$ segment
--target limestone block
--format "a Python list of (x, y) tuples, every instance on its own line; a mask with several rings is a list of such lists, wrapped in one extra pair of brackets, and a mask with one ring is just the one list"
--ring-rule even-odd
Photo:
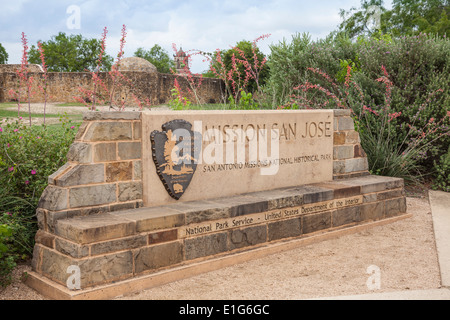
[(342, 145), (346, 143), (346, 133), (344, 132), (334, 132), (334, 145)]
[(351, 109), (334, 109), (333, 112), (335, 117), (349, 117), (351, 114)]
[(185, 214), (186, 224), (197, 223), (210, 220), (215, 220), (227, 218), (231, 217), (231, 206), (225, 203), (217, 203), (213, 201), (207, 201), (203, 200), (201, 201), (195, 201), (179, 203), (171, 205), (166, 205), (165, 207), (181, 212)]
[(71, 242), (65, 240), (60, 238), (56, 238), (55, 243), (55, 249), (65, 255), (67, 255), (74, 258), (80, 258), (87, 257), (89, 254), (89, 248), (86, 246), (81, 245)]
[(138, 140), (142, 138), (142, 122), (134, 122), (133, 125), (133, 136), (134, 140)]
[(107, 214), (102, 214), (80, 217), (76, 217), (68, 219), (58, 220), (55, 230), (55, 234), (61, 237), (76, 243), (81, 244), (103, 241), (126, 237), (133, 235), (136, 233), (135, 225), (133, 221), (126, 220), (112, 214), (106, 213)]
[(147, 235), (138, 235), (135, 236), (113, 240), (95, 243), (91, 245), (91, 255), (93, 256), (112, 252), (125, 250), (130, 249), (134, 249), (146, 246), (147, 244)]
[(75, 166), (75, 165), (70, 163), (66, 163), (54, 173), (48, 177), (48, 184), (53, 185), (55, 184), (55, 178), (56, 178), (61, 175)]
[(329, 228), (331, 227), (331, 212), (325, 212), (321, 213), (302, 216), (302, 233), (305, 234), (314, 232)]
[(67, 160), (69, 161), (81, 163), (88, 163), (92, 162), (92, 148), (91, 144), (80, 142), (74, 142), (70, 147), (67, 156)]
[(53, 248), (54, 246), (54, 244), (55, 236), (49, 233), (45, 232), (41, 230), (38, 230), (35, 236), (35, 242), (40, 244), (49, 248)]
[(293, 219), (285, 220), (275, 222), (268, 225), (268, 241), (270, 241), (291, 237), (301, 236), (302, 232), (301, 223), (301, 218), (297, 218)]
[(148, 236), (148, 243), (151, 244), (155, 244), (177, 240), (178, 236), (178, 234), (177, 229), (171, 229), (173, 230), (159, 231), (161, 232), (150, 233)]
[(362, 221), (366, 221), (373, 220), (371, 221), (379, 220), (383, 218), (384, 218), (385, 212), (385, 205), (383, 201), (379, 202), (368, 203), (361, 206), (361, 219)]
[(128, 140), (132, 140), (132, 131), (131, 122), (93, 122), (87, 130), (87, 131), (83, 138), (84, 141), (90, 141), (94, 142), (99, 141), (107, 141)]
[(399, 213), (403, 213), (406, 212), (406, 198), (402, 197), (404, 198), (400, 198), (388, 200), (385, 201), (385, 210), (386, 217), (390, 217), (398, 215)]
[(350, 146), (334, 146), (333, 151), (334, 160), (335, 159), (340, 160), (353, 158), (354, 156), (354, 146), (352, 145)]
[(140, 159), (141, 157), (141, 146), (142, 146), (141, 142), (122, 142), (118, 143), (118, 152), (119, 160), (123, 160)]
[(56, 251), (48, 249), (44, 247), (35, 246), (35, 251), (40, 250), (40, 256), (34, 256), (34, 261), (33, 266), (34, 270), (38, 270), (45, 276), (65, 286), (68, 279), (70, 275), (67, 271), (70, 266), (77, 265), (77, 263), (75, 259), (68, 256), (62, 254)]
[(317, 186), (311, 185), (304, 185), (306, 186), (301, 186), (291, 189), (303, 195), (303, 204), (308, 204), (312, 203), (325, 201), (333, 199), (334, 194), (332, 189)]
[(38, 208), (46, 209), (52, 211), (56, 211), (63, 210), (68, 208), (68, 190), (59, 187), (48, 185), (42, 194), (38, 204)]
[(359, 222), (361, 221), (361, 217), (360, 206), (356, 206), (352, 207), (348, 207), (336, 210), (332, 212), (332, 226), (335, 227), (341, 226), (353, 223)]
[(117, 162), (107, 163), (106, 166), (106, 182), (128, 181), (132, 180), (133, 174), (133, 169), (132, 162), (128, 161), (129, 162)]
[(136, 232), (144, 232), (157, 230), (162, 229), (170, 229), (182, 226), (185, 222), (185, 215), (179, 211), (174, 210), (166, 207), (154, 207), (152, 208), (142, 208), (131, 210), (111, 213), (111, 215), (115, 215), (121, 219), (134, 222), (136, 225)]
[(231, 230), (229, 237), (229, 250), (250, 246), (266, 242), (267, 236), (267, 230), (266, 226), (255, 226), (257, 227), (252, 227), (241, 229)]
[(77, 186), (81, 185), (101, 183), (105, 182), (105, 173), (104, 164), (90, 164), (86, 165), (78, 165), (72, 168), (68, 171), (59, 177), (55, 179), (55, 184), (62, 187)]
[(105, 283), (109, 283), (118, 279), (131, 277), (133, 273), (133, 255), (131, 251), (123, 252), (99, 256), (92, 259), (82, 260), (78, 263), (80, 268), (81, 280), (81, 287), (82, 289), (90, 286)]
[(119, 183), (119, 192), (118, 190), (119, 201), (126, 202), (124, 201), (129, 201), (133, 200), (142, 199), (142, 183), (140, 182), (129, 182), (125, 183)]
[(215, 234), (193, 238), (185, 240), (185, 254), (186, 260), (190, 260), (202, 257), (213, 255), (224, 252), (228, 250), (227, 241), (227, 233), (215, 233)]
[(134, 161), (133, 164), (133, 180), (141, 180), (142, 178), (142, 161)]
[(78, 130), (77, 134), (75, 138), (75, 141), (81, 140), (86, 131), (90, 124), (90, 122), (83, 122), (80, 126)]
[(102, 162), (115, 161), (117, 160), (116, 149), (116, 143), (99, 143), (94, 146), (94, 162)]
[(350, 117), (341, 117), (339, 118), (338, 119), (338, 129), (339, 131), (346, 130), (354, 130), (354, 122), (352, 118)]
[(267, 200), (260, 199), (247, 195), (243, 196), (233, 196), (231, 197), (214, 199), (213, 201), (218, 204), (227, 205), (230, 207), (230, 211), (231, 217), (234, 217), (248, 214), (255, 213), (263, 212), (268, 210), (268, 204)]
[(140, 249), (135, 255), (134, 261), (135, 269), (135, 273), (139, 274), (140, 273), (149, 270), (156, 269), (167, 266), (172, 265), (179, 263), (183, 260), (183, 247), (181, 242), (172, 242), (148, 247)]
[(358, 132), (354, 131), (350, 131), (346, 133), (345, 143), (348, 144), (355, 144), (360, 143), (360, 136)]
[(112, 203), (117, 202), (116, 189), (116, 184), (104, 184), (102, 185), (79, 187), (70, 189), (69, 196), (70, 207), (75, 208), (93, 206)]

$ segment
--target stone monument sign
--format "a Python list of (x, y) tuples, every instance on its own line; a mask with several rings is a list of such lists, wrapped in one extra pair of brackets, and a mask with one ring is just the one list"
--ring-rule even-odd
[(172, 112), (159, 112), (143, 113), (143, 187), (144, 205), (149, 206), (161, 205), (178, 201), (188, 201), (231, 196), (245, 193), (313, 183), (332, 180), (333, 174), (333, 110), (317, 110), (315, 111), (255, 111), (250, 113), (242, 111), (202, 111), (179, 114)]

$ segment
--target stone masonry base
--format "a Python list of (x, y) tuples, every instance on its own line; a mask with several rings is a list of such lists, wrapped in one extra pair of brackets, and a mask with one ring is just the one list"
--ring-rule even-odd
[[(183, 277), (208, 271), (256, 257), (312, 240), (340, 235), (344, 232), (358, 231), (361, 227), (391, 222), (400, 218), (408, 217), (402, 179), (369, 175), (316, 184), (254, 193), (225, 198), (188, 202), (158, 207), (142, 208), (58, 220), (53, 231), (41, 231), (37, 233), (32, 265), (33, 269), (26, 282), (36, 290), (54, 299), (101, 299), (141, 290)], [(69, 280), (78, 282), (79, 290), (69, 290)], [(80, 273), (72, 273), (75, 267)]]

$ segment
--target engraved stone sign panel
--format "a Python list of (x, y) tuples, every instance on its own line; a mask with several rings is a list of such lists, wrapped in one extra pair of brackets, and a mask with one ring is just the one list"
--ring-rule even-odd
[(231, 196), (246, 193), (307, 184), (332, 180), (333, 168), (333, 110), (286, 110), (281, 111), (145, 111), (142, 116), (143, 144), (143, 197), (145, 206), (153, 206), (181, 202)]

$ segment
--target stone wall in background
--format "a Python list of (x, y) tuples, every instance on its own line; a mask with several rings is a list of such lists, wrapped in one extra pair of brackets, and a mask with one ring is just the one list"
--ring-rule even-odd
[[(144, 103), (147, 98), (152, 105), (167, 104), (172, 97), (171, 91), (174, 87), (175, 78), (177, 79), (182, 91), (192, 103), (197, 103), (195, 96), (197, 96), (200, 103), (219, 103), (224, 101), (224, 84), (222, 80), (216, 79), (195, 77), (191, 80), (195, 83), (194, 88), (197, 94), (193, 94), (193, 89), (186, 77), (181, 75), (163, 74), (156, 72), (134, 71), (123, 71), (122, 74), (129, 80), (123, 80), (114, 85), (115, 101), (124, 101), (126, 106), (138, 106), (133, 95)], [(92, 75), (88, 72), (48, 72), (48, 102), (77, 102), (76, 97), (91, 100), (78, 89), (93, 90), (93, 84)], [(7, 94), (11, 90), (17, 91), (18, 77), (15, 72), (21, 65), (0, 65), (0, 102), (9, 102), (14, 100)], [(34, 79), (32, 89), (33, 94), (31, 100), (34, 104), (44, 102), (44, 93), (38, 87), (44, 85), (44, 75), (36, 65), (28, 75)], [(107, 72), (101, 72), (98, 77), (103, 80), (107, 89), (111, 91), (113, 84)], [(109, 100), (105, 88), (98, 87), (98, 96), (105, 96), (107, 105)], [(24, 96), (21, 101), (26, 101)]]

